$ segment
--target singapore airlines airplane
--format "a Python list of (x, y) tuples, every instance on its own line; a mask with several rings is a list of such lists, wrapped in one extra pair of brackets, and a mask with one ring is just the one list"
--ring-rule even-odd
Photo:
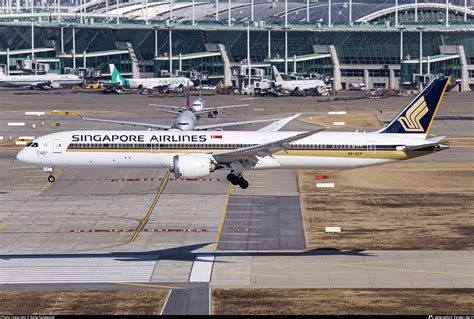
[[(59, 167), (80, 167), (169, 168), (177, 178), (197, 178), (209, 176), (213, 171), (220, 169), (230, 170), (227, 179), (233, 184), (245, 189), (250, 185), (241, 174), (246, 170), (260, 169), (295, 168), (326, 169), (348, 169), (388, 163), (427, 155), (449, 147), (440, 143), (444, 137), (426, 138), (450, 78), (436, 79), (428, 86), (385, 127), (375, 132), (322, 132), (318, 130), (307, 132), (212, 131), (198, 132), (114, 131), (73, 131), (53, 133), (37, 138), (18, 153), (17, 159), (26, 163), (41, 165), (52, 169)], [(54, 182), (52, 171), (48, 181)]]

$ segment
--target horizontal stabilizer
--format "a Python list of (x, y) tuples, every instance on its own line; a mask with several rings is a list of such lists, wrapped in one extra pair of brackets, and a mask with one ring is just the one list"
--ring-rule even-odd
[(442, 137), (431, 138), (433, 139), (427, 139), (428, 143), (421, 144), (419, 145), (407, 146), (402, 149), (402, 151), (406, 151), (404, 152), (411, 151), (422, 150), (428, 148), (437, 147), (445, 149), (450, 147), (449, 146), (444, 144), (440, 144), (440, 141), (446, 137), (444, 136), (440, 136)]

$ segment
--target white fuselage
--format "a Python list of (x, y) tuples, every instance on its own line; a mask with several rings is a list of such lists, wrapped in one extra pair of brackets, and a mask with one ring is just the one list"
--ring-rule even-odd
[(55, 74), (46, 74), (44, 75), (26, 75), (8, 76), (4, 75), (0, 76), (0, 83), (6, 86), (30, 86), (34, 87), (39, 86), (52, 85), (56, 84), (60, 86), (69, 85), (73, 85), (82, 83), (84, 81), (76, 75), (65, 74), (67, 75)]
[(190, 131), (195, 129), (198, 119), (192, 111), (186, 110), (182, 112), (176, 117), (176, 118), (172, 126), (173, 129), (177, 129), (183, 131)]
[(133, 79), (127, 79), (128, 84), (131, 89), (151, 89), (161, 87), (188, 87), (186, 86), (193, 87), (193, 82), (187, 78), (181, 77), (169, 77), (165, 78), (155, 78)]
[(302, 90), (317, 89), (326, 87), (326, 85), (323, 81), (319, 80), (295, 80), (293, 81), (277, 81), (276, 84), (280, 89), (288, 91)]
[[(125, 131), (65, 131), (46, 135), (34, 140), (36, 147), (25, 147), (16, 157), (21, 161), (48, 167), (106, 167), (129, 168), (172, 168), (174, 155), (190, 153), (197, 154), (210, 154), (265, 143), (295, 135), (300, 132), (215, 131), (189, 132), (169, 131), (165, 132), (149, 131)], [(279, 151), (270, 156), (261, 157), (254, 169), (295, 168), (328, 169), (346, 169), (381, 164), (393, 161), (406, 159), (412, 156), (400, 149), (406, 146), (420, 145), (428, 143), (425, 139), (388, 134), (343, 132), (321, 132), (292, 143), (286, 151)], [(414, 156), (426, 155), (422, 153)]]

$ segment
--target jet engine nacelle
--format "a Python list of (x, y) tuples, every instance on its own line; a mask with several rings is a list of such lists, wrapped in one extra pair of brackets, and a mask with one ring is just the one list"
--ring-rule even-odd
[(55, 81), (51, 82), (49, 86), (54, 89), (56, 89), (60, 88), (60, 84), (57, 82), (53, 82)]
[(201, 154), (184, 154), (182, 155), (175, 155), (173, 158), (173, 172), (176, 178), (200, 178), (209, 176), (211, 172), (215, 171), (215, 165), (212, 160), (210, 155)]

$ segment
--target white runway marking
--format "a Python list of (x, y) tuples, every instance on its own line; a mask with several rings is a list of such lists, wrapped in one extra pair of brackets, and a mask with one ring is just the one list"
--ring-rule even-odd
[(210, 282), (213, 266), (215, 258), (215, 255), (211, 254), (198, 254), (195, 258), (190, 275), (189, 282)]
[(96, 282), (149, 282), (151, 278), (158, 256), (145, 255), (142, 260), (140, 256), (90, 257), (43, 257), (0, 259), (0, 284), (15, 283), (69, 283), (73, 282), (77, 283)]

